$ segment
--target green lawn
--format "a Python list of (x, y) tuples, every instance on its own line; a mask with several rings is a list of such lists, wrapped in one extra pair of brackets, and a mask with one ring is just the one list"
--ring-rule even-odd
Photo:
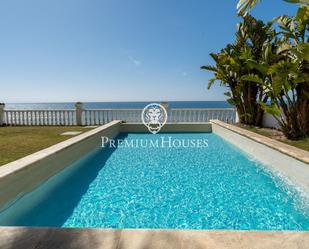
[(35, 152), (72, 137), (74, 136), (64, 136), (59, 134), (68, 131), (80, 131), (84, 132), (90, 130), (90, 128), (76, 127), (54, 126), (56, 127), (37, 127), (33, 126), (31, 127), (0, 127), (0, 165), (5, 164), (20, 158)]
[(304, 150), (309, 151), (309, 137), (299, 140), (296, 141), (287, 139), (282, 133), (282, 132), (275, 130), (275, 129), (261, 128), (246, 126), (238, 124), (237, 126), (259, 134), (265, 136), (279, 141), (290, 145)]

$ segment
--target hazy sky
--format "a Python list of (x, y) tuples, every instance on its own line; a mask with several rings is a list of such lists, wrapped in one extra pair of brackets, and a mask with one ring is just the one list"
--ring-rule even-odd
[[(224, 100), (223, 91), (219, 86), (207, 91), (207, 81), (212, 75), (198, 68), (202, 65), (212, 63), (208, 53), (218, 51), (228, 43), (233, 41), (236, 24), (239, 20), (236, 16), (236, 0), (76, 0), (0, 0), (0, 102), (40, 102), (87, 101), (137, 101), (160, 100)], [(265, 0), (252, 11), (256, 17), (268, 20), (280, 14), (294, 14), (296, 7), (281, 0)]]

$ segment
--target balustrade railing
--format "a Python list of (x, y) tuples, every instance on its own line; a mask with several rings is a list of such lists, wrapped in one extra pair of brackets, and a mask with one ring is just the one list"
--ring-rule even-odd
[(5, 119), (4, 123), (8, 125), (43, 125), (47, 126), (49, 125), (53, 126), (58, 125), (63, 125), (67, 126), (72, 125), (76, 125), (76, 115), (74, 109), (68, 110), (69, 109), (65, 110), (4, 110), (4, 119)]
[[(53, 126), (58, 125), (101, 125), (114, 120), (121, 120), (128, 123), (142, 123), (141, 117), (142, 109), (84, 109), (80, 112), (82, 117), (77, 117), (75, 109), (65, 110), (4, 110), (4, 123), (8, 125), (49, 125)], [(168, 117), (167, 123), (178, 123), (201, 122), (208, 122), (212, 119), (217, 119), (229, 123), (235, 123), (236, 119), (236, 110), (231, 108), (214, 109), (208, 108), (193, 109), (189, 108), (183, 109), (176, 108), (178, 109), (167, 109)]]

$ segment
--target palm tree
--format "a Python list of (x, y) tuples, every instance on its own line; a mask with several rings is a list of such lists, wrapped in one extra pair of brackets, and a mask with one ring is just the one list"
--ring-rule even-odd
[(291, 139), (296, 139), (304, 137), (309, 134), (309, 46), (306, 32), (309, 26), (309, 20), (305, 17), (309, 12), (308, 7), (300, 7), (297, 17), (282, 16), (277, 18), (280, 29), (279, 35), (271, 45), (271, 48), (265, 47), (263, 54), (259, 61), (253, 60), (247, 62), (252, 68), (256, 68), (260, 73), (258, 76), (253, 74), (242, 76), (243, 80), (251, 81), (263, 86), (266, 90), (271, 102), (267, 104), (262, 102), (263, 109), (267, 112), (273, 114), (280, 124), (285, 136)]
[[(247, 15), (252, 8), (259, 2), (262, 0), (239, 0), (238, 5), (237, 3), (238, 15)], [(309, 6), (309, 0), (283, 0), (290, 3), (296, 3)]]
[(214, 77), (208, 81), (208, 90), (217, 81), (222, 85), (227, 87), (230, 90), (224, 94), (229, 98), (227, 100), (230, 104), (235, 106), (240, 117), (240, 122), (245, 124), (249, 124), (248, 118), (249, 114), (246, 110), (242, 100), (242, 93), (241, 88), (242, 88), (240, 80), (243, 73), (241, 72), (242, 68), (241, 63), (233, 50), (232, 44), (227, 46), (218, 53), (211, 53), (210, 55), (215, 62), (214, 66), (210, 65), (202, 66), (201, 69), (211, 71), (214, 73)]
[(240, 117), (240, 122), (249, 125), (261, 126), (264, 111), (260, 103), (266, 103), (268, 98), (264, 91), (263, 86), (259, 85), (254, 82), (242, 79), (242, 76), (252, 73), (253, 74), (259, 74), (258, 70), (249, 66), (248, 61), (251, 60), (260, 60), (260, 59), (264, 45), (269, 43), (273, 39), (274, 33), (271, 27), (271, 24), (266, 24), (261, 21), (257, 20), (248, 14), (247, 16), (243, 17), (243, 22), (239, 24), (236, 34), (236, 39), (234, 43), (228, 45), (217, 54), (210, 54), (215, 63), (215, 66), (204, 66), (200, 68), (214, 72), (214, 78), (209, 80), (209, 89), (216, 80), (222, 85), (227, 86), (230, 91), (224, 94), (229, 97), (228, 102), (236, 106), (236, 108)]

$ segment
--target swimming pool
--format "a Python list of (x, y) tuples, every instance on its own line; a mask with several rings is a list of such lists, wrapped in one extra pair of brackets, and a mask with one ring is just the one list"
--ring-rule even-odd
[(118, 137), (125, 140), (143, 139), (151, 140), (165, 136), (174, 139), (207, 139), (209, 146), (198, 148), (183, 147), (161, 148), (129, 148), (125, 147), (96, 149), (48, 180), (33, 191), (25, 195), (0, 214), (0, 225), (75, 227), (134, 228), (208, 229), (284, 230), (309, 230), (309, 208), (308, 199), (298, 190), (270, 171), (262, 164), (227, 142), (218, 135), (211, 133), (163, 133), (154, 135), (141, 133), (123, 133)]

